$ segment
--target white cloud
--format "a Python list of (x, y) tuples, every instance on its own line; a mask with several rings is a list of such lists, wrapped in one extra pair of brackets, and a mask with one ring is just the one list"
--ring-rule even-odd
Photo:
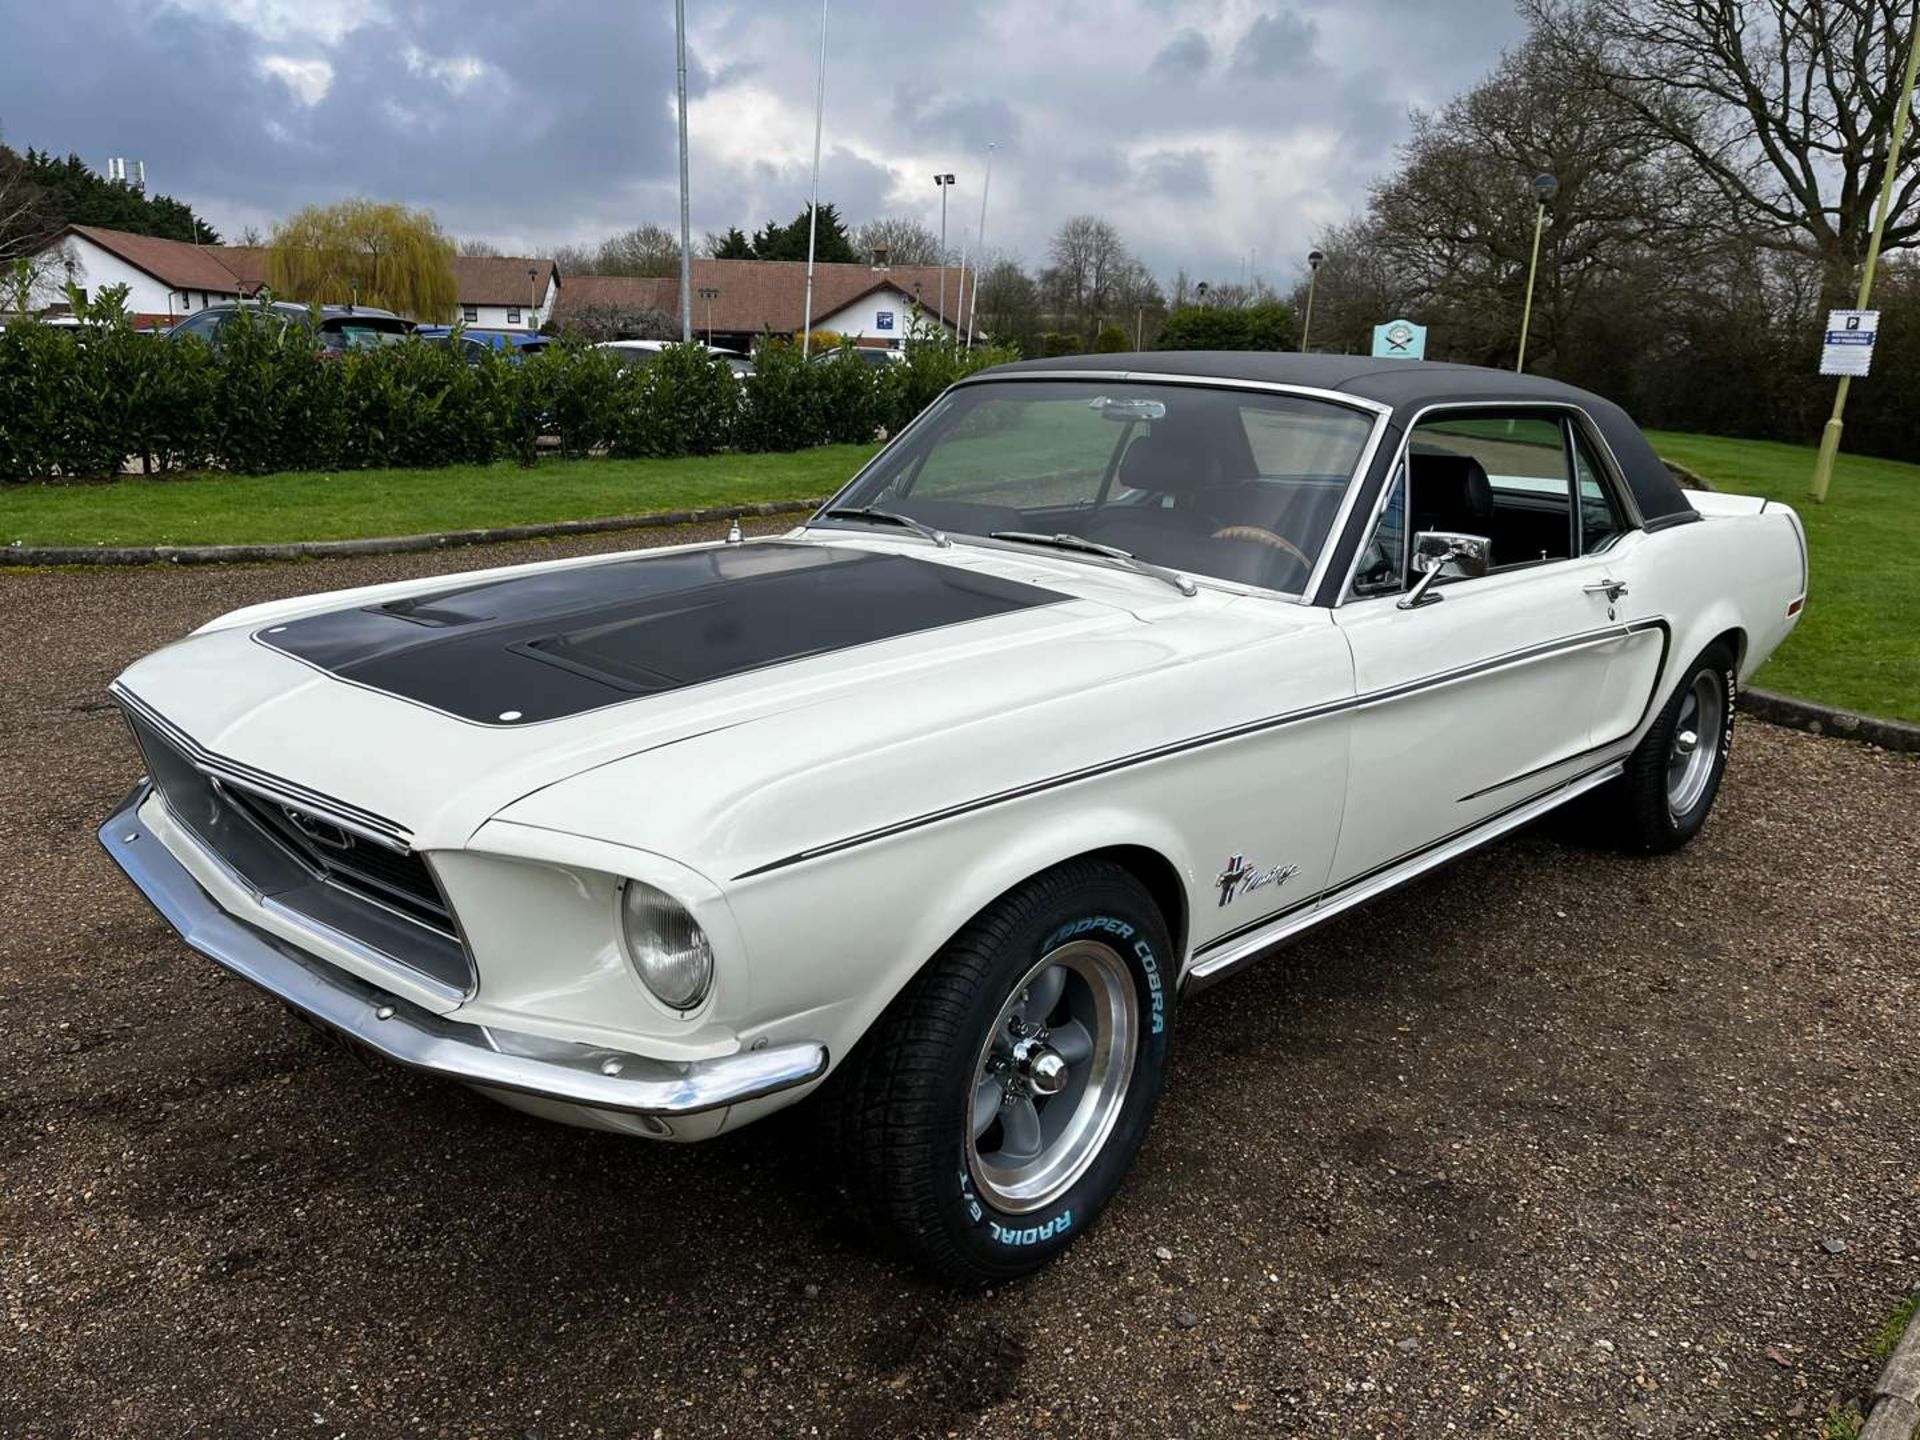
[(310, 107), (318, 104), (332, 88), (334, 71), (330, 62), (319, 58), (301, 58), (287, 55), (269, 54), (259, 58), (256, 65), (261, 73), (280, 81), (300, 104)]
[(472, 55), (434, 56), (415, 45), (408, 45), (403, 52), (403, 58), (409, 73), (439, 82), (456, 97), (488, 73), (490, 68), (485, 62)]
[(292, 39), (310, 40), (331, 47), (354, 29), (384, 19), (388, 10), (382, 0), (166, 0), (168, 6), (192, 15), (220, 19), (252, 31), (265, 40), (277, 42)]

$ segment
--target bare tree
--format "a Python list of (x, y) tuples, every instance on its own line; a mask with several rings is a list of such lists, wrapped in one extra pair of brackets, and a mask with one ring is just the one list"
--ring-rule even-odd
[(611, 237), (602, 243), (596, 255), (595, 268), (599, 274), (654, 277), (678, 276), (680, 248), (678, 235), (657, 224), (646, 223)]
[(464, 238), (458, 242), (457, 253), (463, 257), (489, 258), (502, 256), (503, 252), (493, 241), (479, 237)]
[[(1812, 256), (1821, 266), (1823, 290), (1830, 301), (1846, 295), (1865, 253), (1877, 194), (1886, 171), (1892, 122), (1900, 99), (1902, 65), (1915, 21), (1910, 0), (1524, 0), (1524, 7), (1551, 46), (1565, 80), (1616, 102), (1655, 139), (1682, 154), (1720, 203), (1728, 229), (1760, 243)], [(1889, 250), (1920, 244), (1920, 146), (1904, 161), (1884, 241)]]
[(1546, 216), (1533, 321), (1542, 359), (1551, 354), (1571, 315), (1586, 306), (1592, 287), (1612, 285), (1629, 270), (1648, 279), (1683, 274), (1708, 223), (1669, 142), (1642, 123), (1637, 113), (1607, 92), (1565, 84), (1549, 39), (1539, 35), (1506, 56), (1487, 78), (1435, 114), (1416, 114), (1399, 173), (1373, 187), (1369, 227), (1346, 235), (1347, 250), (1364, 243), (1407, 305), (1445, 326), (1450, 354), (1482, 363), (1511, 364), (1530, 259), (1538, 201), (1529, 183), (1535, 174), (1550, 173), (1559, 184)]
[(856, 226), (853, 236), (853, 247), (862, 260), (870, 260), (883, 249), (889, 264), (907, 266), (936, 265), (940, 263), (939, 241), (934, 232), (918, 220), (906, 217), (881, 217)]
[(1066, 221), (1048, 244), (1050, 264), (1041, 277), (1042, 291), (1057, 318), (1071, 319), (1084, 340), (1091, 340), (1103, 319), (1115, 312), (1116, 287), (1124, 276), (1138, 268), (1117, 229), (1103, 218), (1081, 214)]

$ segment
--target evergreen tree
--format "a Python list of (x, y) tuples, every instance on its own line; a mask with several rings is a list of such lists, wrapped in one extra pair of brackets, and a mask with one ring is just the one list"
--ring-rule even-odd
[[(771, 220), (751, 240), (752, 259), (805, 261), (808, 254), (810, 208), (803, 208), (791, 222), (783, 226)], [(832, 202), (820, 205), (818, 230), (815, 239), (815, 259), (821, 263), (858, 263), (861, 257), (855, 251), (845, 225)]]
[(40, 214), (50, 230), (71, 224), (82, 224), (201, 244), (220, 244), (219, 234), (193, 214), (191, 206), (165, 195), (143, 192), (126, 183), (107, 180), (96, 174), (74, 153), (60, 160), (45, 152), (29, 149), (23, 157), (0, 145), (0, 168), (15, 169), (38, 193)]

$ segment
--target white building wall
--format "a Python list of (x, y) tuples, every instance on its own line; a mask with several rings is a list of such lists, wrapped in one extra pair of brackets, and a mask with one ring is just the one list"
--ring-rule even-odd
[(182, 318), (217, 301), (234, 298), (230, 291), (177, 290), (82, 236), (70, 236), (42, 251), (36, 258), (42, 268), (31, 298), (37, 308), (64, 303), (63, 287), (68, 280), (85, 288), (89, 299), (97, 298), (102, 289), (118, 284), (128, 285), (127, 309), (130, 314), (171, 316)]
[[(472, 328), (516, 330), (538, 330), (551, 316), (556, 295), (555, 288), (550, 279), (545, 288), (537, 297), (539, 304), (530, 311), (525, 305), (462, 304), (461, 313), (465, 323)], [(468, 310), (475, 312), (471, 318), (465, 318)]]
[[(901, 348), (909, 337), (916, 303), (907, 292), (889, 288), (878, 291), (815, 322), (817, 329), (830, 330), (853, 338), (862, 344)], [(923, 323), (940, 324), (931, 311), (938, 297), (928, 297), (924, 303), (921, 316)]]

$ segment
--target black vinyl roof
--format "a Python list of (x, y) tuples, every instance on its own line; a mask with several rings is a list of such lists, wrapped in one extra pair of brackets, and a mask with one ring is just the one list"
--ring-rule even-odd
[(978, 372), (982, 376), (1013, 378), (1037, 372), (1123, 372), (1139, 376), (1172, 375), (1311, 387), (1344, 393), (1392, 407), (1396, 429), (1404, 429), (1414, 412), (1433, 405), (1551, 402), (1578, 407), (1590, 416), (1611, 449), (1645, 519), (1655, 522), (1663, 517), (1695, 518), (1682, 490), (1626, 412), (1603, 397), (1545, 377), (1459, 364), (1289, 352), (1163, 351), (1059, 357), (1018, 362)]

